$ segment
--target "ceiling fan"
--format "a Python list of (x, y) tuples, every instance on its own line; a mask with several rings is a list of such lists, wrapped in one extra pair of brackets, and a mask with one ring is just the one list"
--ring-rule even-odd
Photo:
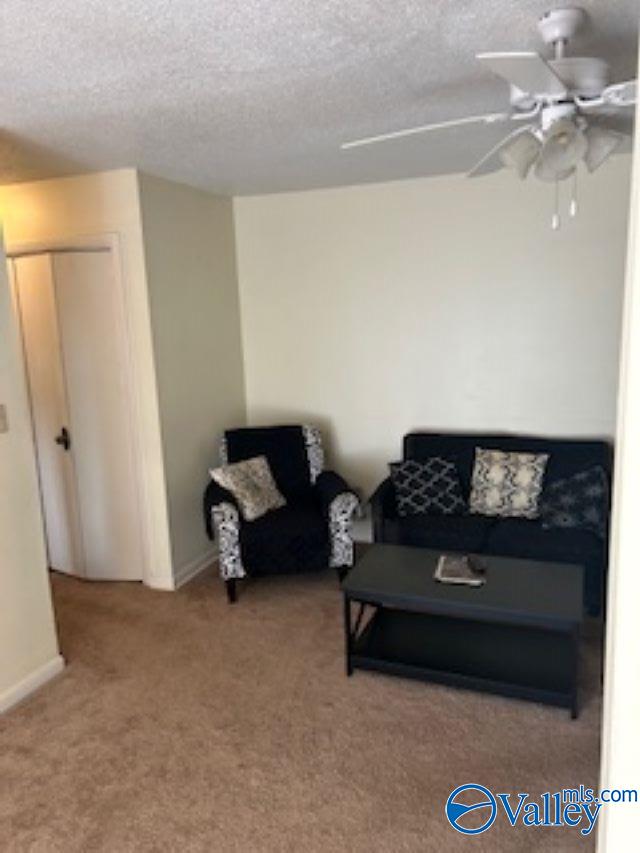
[[(581, 7), (566, 7), (547, 12), (538, 20), (538, 28), (544, 42), (554, 48), (554, 58), (546, 60), (534, 52), (479, 53), (476, 57), (485, 67), (509, 83), (511, 111), (477, 115), (399, 130), (344, 143), (340, 148), (349, 149), (458, 126), (503, 124), (510, 129), (505, 138), (484, 155), (468, 173), (468, 177), (477, 177), (505, 167), (512, 168), (522, 180), (532, 171), (539, 180), (556, 182), (556, 199), (558, 182), (576, 175), (576, 168), (581, 161), (590, 172), (596, 171), (619, 146), (625, 135), (610, 120), (636, 103), (636, 80), (609, 85), (607, 63), (599, 58), (566, 56), (566, 49), (570, 40), (586, 22), (587, 15)], [(554, 228), (560, 226), (556, 206), (553, 222)], [(576, 215), (575, 193), (571, 213)]]

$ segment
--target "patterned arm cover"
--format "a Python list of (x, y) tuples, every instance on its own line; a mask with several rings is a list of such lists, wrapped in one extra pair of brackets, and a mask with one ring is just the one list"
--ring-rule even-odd
[(331, 471), (324, 471), (316, 478), (315, 489), (328, 520), (331, 543), (330, 567), (334, 568), (349, 567), (353, 565), (354, 559), (354, 545), (351, 531), (353, 516), (359, 506), (359, 500), (357, 496), (349, 487), (345, 480), (336, 473)]
[(221, 577), (225, 580), (244, 577), (246, 573), (242, 562), (240, 544), (240, 514), (235, 500), (231, 494), (213, 481), (207, 487), (204, 498), (204, 515), (207, 532), (211, 539), (217, 538), (219, 550), (219, 564)]

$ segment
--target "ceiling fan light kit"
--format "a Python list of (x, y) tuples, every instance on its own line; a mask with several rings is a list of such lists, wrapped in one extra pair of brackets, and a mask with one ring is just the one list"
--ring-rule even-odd
[(544, 135), (540, 153), (536, 163), (535, 170), (536, 176), (542, 180), (553, 181), (569, 177), (588, 151), (588, 141), (582, 129), (572, 120), (564, 118), (552, 123)]
[(623, 140), (623, 135), (614, 131), (603, 128), (593, 125), (585, 129), (585, 135), (588, 141), (588, 149), (584, 156), (584, 161), (589, 173), (594, 171), (611, 156), (621, 144)]
[(541, 143), (534, 134), (528, 131), (517, 136), (511, 143), (504, 146), (499, 153), (500, 158), (503, 164), (508, 168), (512, 168), (521, 180), (525, 179), (539, 155), (541, 147)]
[(467, 173), (469, 177), (476, 177), (508, 167), (524, 180), (531, 171), (540, 180), (554, 183), (555, 209), (551, 225), (556, 230), (560, 224), (558, 209), (558, 183), (573, 176), (574, 188), (570, 211), (573, 217), (577, 211), (577, 168), (582, 162), (590, 173), (601, 166), (621, 144), (625, 136), (609, 124), (612, 114), (623, 113), (636, 103), (636, 80), (609, 85), (609, 67), (600, 57), (567, 57), (567, 48), (572, 38), (588, 22), (587, 14), (581, 7), (573, 6), (548, 11), (538, 20), (538, 29), (543, 42), (553, 48), (553, 57), (547, 60), (531, 51), (480, 53), (476, 57), (486, 68), (509, 83), (510, 111), (462, 118), (373, 136), (344, 143), (341, 148), (349, 149), (424, 133), (473, 124), (518, 124)]

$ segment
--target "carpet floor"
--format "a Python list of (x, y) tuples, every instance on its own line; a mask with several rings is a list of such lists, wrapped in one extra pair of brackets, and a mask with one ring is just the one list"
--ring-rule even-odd
[(600, 711), (598, 640), (594, 635), (583, 643), (581, 714), (576, 722), (562, 709), (358, 671), (348, 680), (344, 673), (341, 601), (333, 574), (263, 579), (242, 587), (238, 604), (228, 607), (221, 583), (210, 570), (176, 593), (155, 592), (136, 584), (93, 584), (57, 575), (52, 580), (62, 650), (68, 665), (64, 673), (0, 721), (0, 850), (5, 851), (182, 851), (333, 853), (386, 853), (444, 851), (592, 851), (595, 833), (584, 839), (575, 828), (512, 828), (502, 814), (485, 834), (470, 839), (455, 832), (446, 822), (443, 805), (454, 786), (475, 781), (497, 792), (541, 792), (597, 783)]

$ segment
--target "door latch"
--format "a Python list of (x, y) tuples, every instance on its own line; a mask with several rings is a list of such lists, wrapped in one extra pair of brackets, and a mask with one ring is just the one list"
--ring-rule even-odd
[(69, 451), (71, 443), (70, 435), (66, 427), (62, 427), (60, 434), (55, 438), (55, 442), (59, 445), (63, 447), (65, 451)]

